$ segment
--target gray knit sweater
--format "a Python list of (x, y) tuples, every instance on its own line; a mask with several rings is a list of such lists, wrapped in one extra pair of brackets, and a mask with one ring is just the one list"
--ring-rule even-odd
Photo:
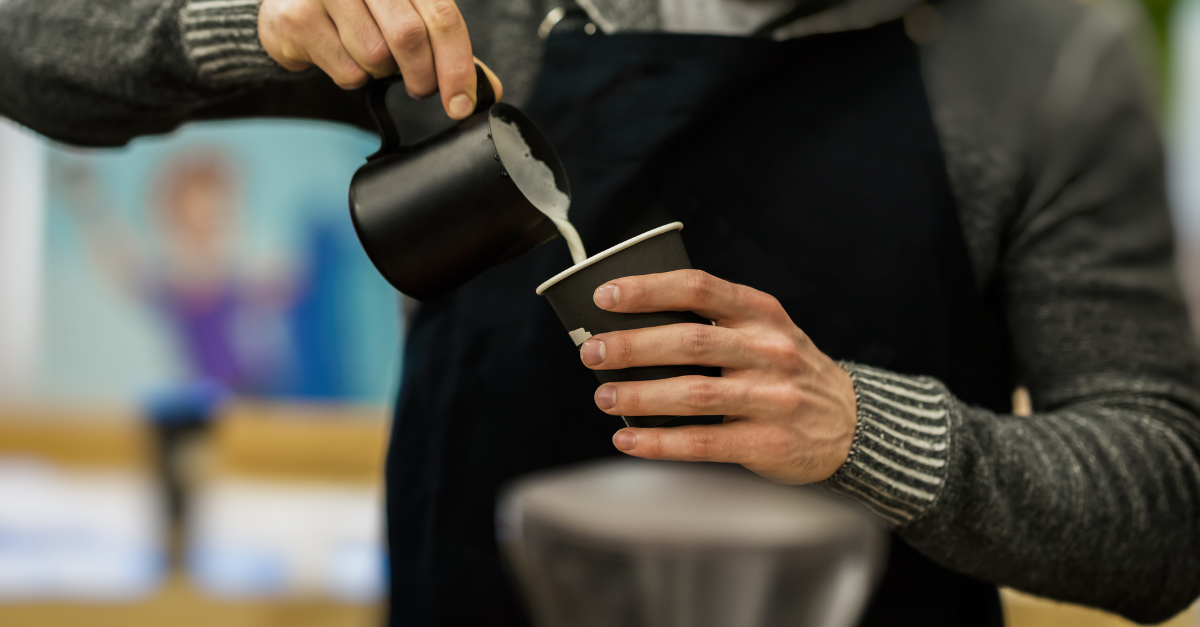
[[(961, 403), (939, 382), (848, 364), (859, 398), (859, 429), (850, 459), (825, 485), (858, 500), (921, 552), (954, 570), (1049, 597), (1107, 608), (1139, 621), (1160, 621), (1185, 608), (1200, 592), (1200, 384), (1186, 311), (1172, 269), (1172, 234), (1164, 193), (1161, 147), (1140, 69), (1118, 23), (1066, 0), (950, 0), (911, 11), (913, 0), (848, 0), (844, 5), (777, 33), (781, 37), (863, 27), (908, 13), (909, 33), (922, 44), (924, 74), (979, 288), (1003, 307), (1014, 361), (1033, 398), (1033, 416), (1000, 415)], [(7, 0), (0, 4), (0, 113), (62, 142), (117, 146), (138, 135), (166, 132), (189, 120), (266, 115), (307, 117), (368, 124), (356, 95), (341, 92), (317, 72), (289, 76), (265, 57), (255, 35), (255, 0), (112, 0)], [(548, 7), (544, 0), (460, 0), (477, 52), (504, 80), (510, 101), (528, 95), (542, 51), (535, 32)], [(658, 25), (655, 0), (589, 0), (582, 3), (603, 30), (654, 30)]]

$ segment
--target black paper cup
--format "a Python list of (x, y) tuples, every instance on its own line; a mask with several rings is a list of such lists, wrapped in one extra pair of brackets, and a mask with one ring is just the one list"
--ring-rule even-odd
[[(555, 276), (538, 287), (536, 293), (547, 298), (566, 328), (572, 341), (578, 346), (595, 334), (683, 323), (712, 324), (694, 312), (620, 313), (606, 311), (596, 306), (593, 299), (595, 290), (609, 281), (626, 277), (692, 268), (680, 234), (682, 223), (674, 222), (644, 233), (595, 255)], [(593, 370), (601, 383), (654, 380), (690, 375), (721, 376), (718, 368), (695, 366), (654, 366), (611, 370)], [(657, 427), (678, 418), (678, 416), (625, 416), (625, 423), (631, 427)], [(714, 422), (713, 416), (699, 422)]]

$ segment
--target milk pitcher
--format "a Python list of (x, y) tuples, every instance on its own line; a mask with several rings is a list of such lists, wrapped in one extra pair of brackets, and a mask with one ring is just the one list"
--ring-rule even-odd
[[(493, 265), (506, 261), (559, 235), (558, 229), (519, 188), (506, 166), (530, 155), (550, 168), (558, 191), (570, 197), (569, 181), (557, 153), (538, 127), (516, 107), (495, 101), (495, 95), (483, 70), (477, 66), (478, 103), (474, 114), (432, 137), (407, 145), (398, 133), (396, 106), (388, 106), (404, 88), (399, 75), (370, 84), (368, 100), (382, 139), (382, 145), (354, 175), (349, 189), (349, 204), (355, 230), (370, 260), (392, 286), (417, 300), (431, 300), (461, 285)], [(517, 147), (493, 140), (493, 127), (500, 123), (516, 127), (525, 145)]]

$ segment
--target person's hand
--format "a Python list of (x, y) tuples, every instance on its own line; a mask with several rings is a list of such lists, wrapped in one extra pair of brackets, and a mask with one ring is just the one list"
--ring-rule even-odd
[(722, 377), (687, 376), (655, 381), (611, 383), (600, 386), (594, 395), (597, 406), (610, 415), (725, 415), (724, 424), (667, 428), (624, 428), (613, 436), (614, 445), (629, 455), (651, 459), (739, 463), (759, 475), (781, 483), (802, 484), (828, 479), (847, 460), (857, 425), (857, 403), (850, 375), (816, 347), (795, 324), (775, 298), (749, 287), (733, 284), (694, 269), (623, 278), (598, 287), (593, 298), (601, 309), (618, 312), (694, 311), (717, 325), (682, 324), (600, 334), (589, 339), (580, 348), (581, 361), (594, 371), (660, 365), (698, 365), (722, 367)]
[[(263, 0), (259, 8), (258, 31), (262, 46), (274, 60), (290, 71), (302, 71), (316, 64), (344, 89), (360, 88), (370, 77), (382, 78), (401, 72), (408, 94), (417, 99), (440, 92), (444, 109), (452, 119), (463, 119), (472, 113), (477, 102), (475, 61), (465, 21), (452, 0)], [(489, 68), (483, 66), (499, 100), (502, 94), (502, 85)]]

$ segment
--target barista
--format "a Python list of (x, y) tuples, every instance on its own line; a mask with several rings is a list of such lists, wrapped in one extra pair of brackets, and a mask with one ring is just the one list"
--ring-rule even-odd
[[(598, 335), (574, 351), (534, 286), (570, 264), (564, 247), (551, 244), (492, 270), (445, 297), (423, 304), (410, 330), (388, 472), (394, 625), (520, 624), (525, 620), (496, 558), (491, 519), (497, 486), (523, 472), (615, 453), (658, 459), (737, 463), (782, 484), (818, 484), (861, 502), (895, 533), (889, 566), (863, 624), (1001, 625), (995, 583), (1105, 608), (1144, 622), (1166, 619), (1200, 595), (1200, 382), (1186, 314), (1173, 273), (1159, 143), (1135, 60), (1120, 30), (1089, 9), (1061, 0), (947, 0), (934, 6), (897, 1), (589, 0), (584, 19), (555, 24), (567, 12), (534, 0), (240, 0), (140, 3), (123, 0), (47, 0), (0, 5), (0, 112), (60, 140), (110, 146), (193, 119), (287, 115), (365, 123), (352, 89), (399, 70), (415, 98), (437, 93), (449, 118), (464, 119), (475, 107), (474, 52), (488, 59), (511, 91), (560, 150), (575, 190), (571, 215), (591, 251), (678, 218), (696, 270), (620, 279), (596, 290), (596, 306), (620, 312), (690, 310), (717, 322)], [(601, 385), (576, 360), (592, 370), (675, 363), (721, 367), (724, 375)], [(724, 415), (723, 423), (656, 429), (620, 428), (619, 415)], [(1017, 382), (1029, 386), (1035, 413), (1014, 416), (1010, 399)]]

